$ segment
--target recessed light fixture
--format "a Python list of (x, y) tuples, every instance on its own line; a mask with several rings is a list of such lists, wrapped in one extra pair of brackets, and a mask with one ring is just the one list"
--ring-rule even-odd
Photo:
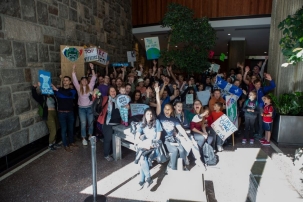
[(179, 46), (174, 46), (177, 47)]
[(228, 53), (228, 52), (227, 51), (227, 53)]
[(143, 38), (140, 39), (143, 40)]
[(268, 52), (263, 52), (266, 53)]
[(230, 33), (227, 35), (232, 35)]

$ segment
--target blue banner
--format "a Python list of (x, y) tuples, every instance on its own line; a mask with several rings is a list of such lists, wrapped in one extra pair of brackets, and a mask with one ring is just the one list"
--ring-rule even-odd
[(54, 93), (51, 86), (51, 73), (47, 71), (41, 70), (39, 70), (39, 81), (41, 85), (40, 87), (41, 89), (41, 93), (44, 94), (54, 94)]
[(123, 63), (112, 63), (113, 68), (114, 67), (118, 67), (129, 66), (129, 63), (125, 62)]
[(218, 76), (217, 75), (215, 84), (221, 89), (231, 94), (233, 94), (237, 96), (238, 97), (240, 97), (242, 94), (242, 90), (236, 86), (232, 84), (229, 83), (220, 77)]

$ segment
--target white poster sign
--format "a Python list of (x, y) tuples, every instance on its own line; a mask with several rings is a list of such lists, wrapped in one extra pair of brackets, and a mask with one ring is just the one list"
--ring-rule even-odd
[(131, 100), (129, 96), (127, 95), (118, 95), (116, 101), (116, 105), (117, 103), (118, 108), (120, 108), (128, 104)]
[(88, 48), (84, 49), (84, 61), (87, 62), (97, 61), (98, 59), (98, 52), (96, 47), (90, 47), (92, 48)]
[(158, 59), (160, 56), (160, 51), (159, 38), (157, 37), (151, 37), (149, 38), (144, 38), (145, 46), (146, 50), (147, 60), (149, 60)]
[(219, 73), (218, 72), (220, 68), (220, 65), (216, 64), (211, 64), (211, 71)]
[(149, 106), (145, 104), (130, 104), (131, 111), (131, 115), (133, 116), (138, 115), (143, 115), (145, 110), (145, 109), (149, 108)]
[(232, 123), (228, 117), (224, 114), (215, 121), (211, 126), (213, 129), (222, 140), (224, 141), (233, 133), (238, 130), (236, 126)]
[(193, 104), (193, 94), (186, 94), (186, 104)]
[(127, 54), (128, 62), (135, 62), (136, 60), (136, 51), (127, 51)]
[(108, 53), (101, 49), (99, 49), (97, 50), (98, 54), (98, 60), (95, 62), (102, 64), (102, 65), (106, 65), (107, 63)]
[(200, 91), (196, 93), (199, 100), (202, 102), (203, 106), (209, 105), (208, 104), (210, 97), (210, 91), (208, 90), (204, 90), (206, 91)]

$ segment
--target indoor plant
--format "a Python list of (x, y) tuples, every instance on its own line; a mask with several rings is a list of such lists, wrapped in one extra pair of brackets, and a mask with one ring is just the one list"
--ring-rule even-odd
[(168, 45), (165, 50), (161, 50), (160, 54), (160, 58), (162, 58), (165, 63), (175, 64), (175, 66), (179, 68), (187, 71), (194, 72), (201, 72), (209, 68), (210, 64), (208, 60), (209, 52), (215, 44), (216, 38), (216, 33), (209, 23), (208, 18), (205, 17), (201, 18), (194, 18), (194, 12), (187, 7), (176, 3), (172, 3), (168, 5), (168, 10), (165, 14), (163, 19), (161, 23), (162, 27), (168, 27), (171, 29), (169, 33), (168, 41)]
[(272, 94), (270, 94), (272, 98), (275, 110), (277, 114), (274, 119), (272, 135), (273, 139), (278, 143), (303, 145), (303, 132), (302, 134), (303, 128), (303, 92), (295, 92), (293, 93), (285, 93), (277, 97)]

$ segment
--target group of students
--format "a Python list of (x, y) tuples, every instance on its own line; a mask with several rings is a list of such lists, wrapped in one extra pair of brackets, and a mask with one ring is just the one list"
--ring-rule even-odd
[[(39, 95), (39, 84), (32, 86), (32, 94), (39, 104), (42, 111), (42, 117), (46, 122), (49, 129), (49, 146), (52, 151), (60, 146), (56, 143), (56, 133), (60, 123), (63, 147), (68, 152), (73, 152), (73, 148), (79, 147), (74, 140), (74, 130), (76, 114), (78, 114), (80, 121), (82, 144), (87, 145), (87, 141), (93, 134), (103, 136), (104, 157), (109, 161), (113, 160), (111, 154), (113, 126), (120, 124), (128, 126), (130, 114), (130, 103), (137, 103), (146, 104), (150, 106), (144, 113), (142, 121), (136, 135), (137, 144), (144, 140), (162, 140), (171, 156), (171, 169), (176, 169), (178, 157), (182, 158), (185, 167), (188, 163), (188, 154), (192, 151), (196, 160), (197, 165), (202, 166), (201, 155), (201, 149), (205, 143), (213, 146), (219, 152), (223, 150), (223, 142), (210, 126), (215, 121), (222, 115), (225, 109), (225, 101), (222, 95), (223, 90), (218, 88), (215, 81), (220, 76), (242, 89), (245, 94), (238, 99), (238, 111), (242, 111), (239, 116), (239, 122), (245, 118), (245, 133), (242, 141), (243, 145), (249, 140), (250, 144), (254, 144), (254, 134), (262, 135), (265, 129), (265, 137), (260, 140), (263, 145), (270, 145), (270, 139), (273, 109), (270, 96), (265, 95), (276, 86), (269, 74), (264, 73), (261, 78), (258, 65), (252, 72), (248, 66), (244, 70), (243, 65), (239, 64), (240, 70), (238, 75), (231, 71), (231, 75), (202, 73), (198, 78), (192, 76), (186, 81), (182, 74), (176, 76), (171, 67), (157, 66), (157, 62), (153, 60), (153, 67), (144, 72), (143, 66), (139, 64), (139, 69), (131, 68), (128, 72), (126, 67), (118, 68), (113, 67), (113, 73), (109, 74), (107, 64), (105, 76), (96, 74), (94, 65), (89, 63), (89, 73), (78, 81), (75, 71), (77, 65), (73, 65), (72, 78), (64, 76), (60, 87), (52, 86), (55, 95)], [(139, 184), (142, 185), (151, 183), (147, 160), (143, 158), (140, 162), (142, 179)], [(197, 99), (196, 92), (210, 89), (212, 95), (208, 105), (203, 107), (203, 103)], [(92, 106), (94, 100), (102, 96), (102, 112), (95, 118)], [(127, 103), (121, 107), (116, 104), (120, 95), (128, 97)], [(193, 94), (194, 103), (186, 103), (186, 94)], [(269, 81), (269, 85), (262, 87), (262, 78)], [(76, 111), (74, 106), (79, 107)], [(73, 100), (77, 100), (76, 105)]]

